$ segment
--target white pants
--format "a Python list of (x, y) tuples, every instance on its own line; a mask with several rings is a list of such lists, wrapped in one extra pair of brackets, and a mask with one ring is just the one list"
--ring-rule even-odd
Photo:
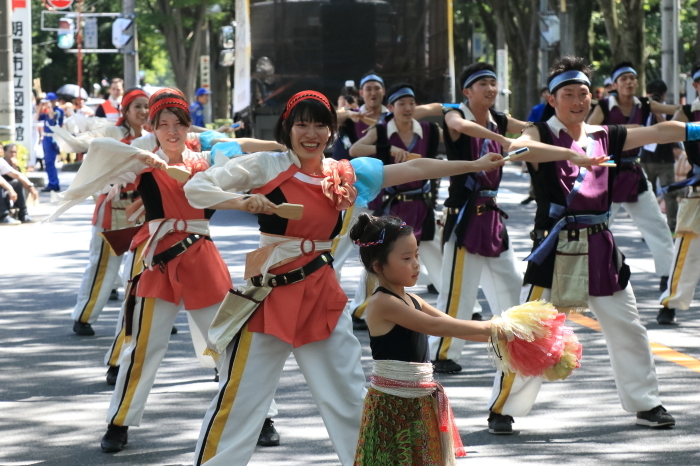
[(229, 346), (222, 358), (219, 392), (212, 402), (204, 418), (195, 454), (195, 466), (245, 465), (249, 461), (288, 356), (293, 353), (315, 400), (333, 445), (342, 465), (349, 466), (353, 464), (359, 433), (364, 397), (366, 393), (365, 378), (360, 362), (361, 346), (353, 334), (351, 320), (347, 313), (342, 313), (337, 325), (329, 338), (295, 348), (271, 335), (249, 332), (246, 325)]
[(688, 235), (681, 234), (674, 240), (674, 253), (672, 263), (672, 267), (669, 274), (668, 286), (660, 298), (660, 303), (665, 307), (682, 310), (688, 310), (694, 297), (695, 289), (700, 279), (700, 238), (694, 238)]
[[(456, 247), (455, 241), (448, 241), (444, 246), (442, 273), (443, 288), (438, 297), (437, 308), (451, 316), (463, 320), (470, 320), (477, 300), (478, 290), (480, 283), (494, 315), (498, 315), (502, 311), (519, 304), (519, 292), (522, 282), (522, 276), (518, 269), (515, 256), (511, 247), (498, 257), (484, 257), (477, 254), (469, 254), (464, 247)], [(465, 341), (457, 338), (431, 336), (429, 339), (431, 359), (459, 361)]]
[[(147, 399), (154, 382), (157, 370), (167, 350), (172, 327), (182, 306), (156, 298), (137, 298), (133, 320), (132, 339), (126, 346), (120, 359), (120, 368), (107, 416), (107, 423), (123, 426), (139, 426)], [(201, 334), (206, 335), (220, 303), (191, 312), (193, 321)]]
[(653, 256), (656, 274), (660, 276), (666, 276), (671, 267), (671, 259), (673, 255), (673, 239), (665, 217), (661, 212), (652, 187), (647, 183), (650, 189), (638, 195), (638, 202), (612, 203), (609, 224), (611, 226), (621, 206), (626, 210), (641, 233)]
[(98, 234), (105, 230), (97, 226), (93, 226), (89, 252), (89, 262), (82, 278), (76, 305), (71, 316), (74, 321), (92, 324), (97, 320), (108, 300), (112, 289), (117, 289), (123, 284), (119, 276), (119, 271), (123, 258), (127, 255), (115, 256), (109, 244)]
[(334, 239), (331, 251), (334, 259), (333, 266), (337, 278), (340, 283), (342, 272), (342, 268), (345, 262), (354, 250), (355, 246), (349, 235), (351, 228), (361, 213), (373, 214), (370, 209), (357, 207), (353, 204), (345, 213), (343, 219), (343, 224), (339, 235)]
[[(641, 323), (636, 306), (636, 301), (631, 285), (611, 296), (598, 297), (590, 296), (588, 303), (590, 309), (598, 320), (606, 342), (617, 390), (623, 409), (629, 412), (647, 411), (662, 404), (659, 398), (657, 377), (646, 329)], [(511, 373), (504, 374), (499, 373), (496, 377), (491, 398), (488, 405), (489, 409), (497, 413), (513, 416), (526, 416), (533, 406), (543, 380), (539, 378), (522, 378)], [(523, 302), (541, 299), (549, 300), (551, 290), (526, 284), (522, 291)]]

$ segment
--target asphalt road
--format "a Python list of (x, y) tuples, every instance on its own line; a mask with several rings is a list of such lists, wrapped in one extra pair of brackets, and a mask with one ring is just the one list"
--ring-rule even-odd
[[(212, 371), (200, 368), (194, 357), (185, 313), (177, 317), (178, 334), (174, 336), (153, 388), (141, 426), (131, 428), (128, 446), (120, 454), (102, 454), (99, 445), (111, 392), (105, 383), (102, 359), (113, 335), (119, 304), (112, 300), (95, 326), (95, 337), (77, 337), (72, 331), (71, 312), (87, 256), (93, 202), (89, 201), (69, 211), (56, 223), (0, 228), (0, 466), (39, 465), (71, 466), (116, 465), (190, 465), (203, 414), (216, 392)], [(655, 359), (663, 401), (677, 420), (677, 427), (665, 431), (634, 426), (634, 414), (623, 412), (617, 397), (603, 337), (598, 331), (573, 324), (584, 347), (583, 366), (565, 382), (545, 384), (530, 416), (515, 419), (516, 435), (506, 437), (489, 435), (486, 424), (486, 407), (494, 373), (483, 344), (466, 344), (462, 357), (463, 373), (438, 377), (447, 389), (469, 457), (457, 464), (486, 465), (606, 465), (629, 464), (700, 465), (699, 429), (700, 373), (656, 355)], [(279, 447), (256, 449), (250, 465), (334, 465), (338, 462), (322, 422), (294, 358), (289, 357), (275, 397), (281, 414), (274, 421), (283, 441)], [(647, 325), (651, 340), (690, 357), (689, 361), (700, 371), (700, 314), (697, 301), (689, 311), (679, 315), (679, 326), (663, 328), (655, 323), (659, 285), (649, 252), (629, 218), (624, 213), (612, 229), (633, 270), (632, 281), (643, 322)], [(213, 219), (212, 233), (236, 284), (242, 280), (245, 253), (258, 244), (254, 218), (246, 214), (218, 212)], [(521, 258), (527, 254), (534, 205), (522, 206), (518, 203), (527, 193), (527, 181), (515, 167), (508, 167), (498, 203), (511, 215), (507, 223), (516, 254)], [(360, 271), (356, 254), (345, 267), (342, 285), (351, 297)], [(371, 360), (366, 333), (356, 333), (363, 347), (363, 367), (370, 374)], [(39, 218), (51, 211), (49, 195), (42, 194), (42, 204), (32, 211)], [(433, 302), (437, 296), (427, 294), (424, 286), (414, 290)], [(72, 174), (61, 174), (65, 187)], [(488, 305), (482, 296), (481, 302), (488, 317)]]

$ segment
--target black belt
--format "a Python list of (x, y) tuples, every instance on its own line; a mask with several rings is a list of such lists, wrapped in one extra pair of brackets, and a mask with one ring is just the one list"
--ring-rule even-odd
[(167, 263), (185, 252), (194, 244), (203, 238), (212, 241), (209, 236), (198, 234), (190, 234), (189, 236), (162, 252), (155, 255), (154, 254), (152, 266), (158, 265), (161, 271), (164, 272), (165, 266)]
[(304, 266), (282, 274), (276, 275), (269, 279), (267, 284), (264, 283), (262, 274), (251, 278), (252, 284), (257, 287), (267, 286), (274, 287), (296, 283), (304, 280), (307, 276), (328, 264), (332, 264), (334, 259), (330, 252), (325, 252)]
[(119, 199), (122, 200), (131, 200), (136, 199), (140, 197), (140, 194), (136, 191), (129, 191), (125, 192), (120, 192), (119, 195)]
[(383, 201), (387, 201), (391, 199), (393, 203), (394, 202), (422, 201), (430, 200), (433, 198), (433, 194), (430, 192), (425, 193), (407, 194), (403, 194), (387, 195), (383, 196)]
[[(593, 225), (586, 227), (587, 234), (589, 236), (605, 231), (609, 229), (608, 222), (604, 222), (602, 223)], [(546, 238), (550, 232), (547, 230), (535, 229), (530, 232), (530, 238), (534, 241)], [(570, 232), (568, 233), (569, 239), (573, 240), (578, 238), (579, 229), (574, 229), (572, 230), (562, 230)]]

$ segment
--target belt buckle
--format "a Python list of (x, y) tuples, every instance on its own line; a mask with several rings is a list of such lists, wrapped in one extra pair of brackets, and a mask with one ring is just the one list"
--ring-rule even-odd
[[(286, 274), (285, 275), (285, 285), (297, 283), (304, 280), (306, 278), (305, 273), (303, 267), (301, 267), (291, 271)], [(292, 281), (288, 281), (286, 277), (287, 275), (293, 273), (297, 273), (295, 272), (299, 272), (300, 276), (300, 278), (296, 280)]]
[(487, 205), (484, 204), (476, 206), (476, 215), (480, 216), (481, 215), (485, 212), (486, 212), (486, 206)]

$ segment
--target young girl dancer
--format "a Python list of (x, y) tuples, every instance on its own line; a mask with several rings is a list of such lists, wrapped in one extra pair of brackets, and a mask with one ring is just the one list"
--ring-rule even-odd
[(452, 414), (441, 386), (433, 380), (427, 334), (460, 338), (475, 341), (487, 341), (491, 333), (491, 322), (467, 321), (453, 318), (429, 305), (419, 297), (405, 292), (404, 287), (415, 286), (420, 270), (417, 241), (412, 228), (397, 217), (372, 217), (362, 213), (351, 230), (350, 237), (360, 248), (360, 257), (366, 271), (378, 277), (379, 286), (367, 303), (367, 317), (374, 367), (371, 387), (365, 399), (361, 430), (355, 461), (356, 466), (405, 464), (439, 466), (452, 463), (455, 456), (466, 456), (456, 427), (452, 422)]

